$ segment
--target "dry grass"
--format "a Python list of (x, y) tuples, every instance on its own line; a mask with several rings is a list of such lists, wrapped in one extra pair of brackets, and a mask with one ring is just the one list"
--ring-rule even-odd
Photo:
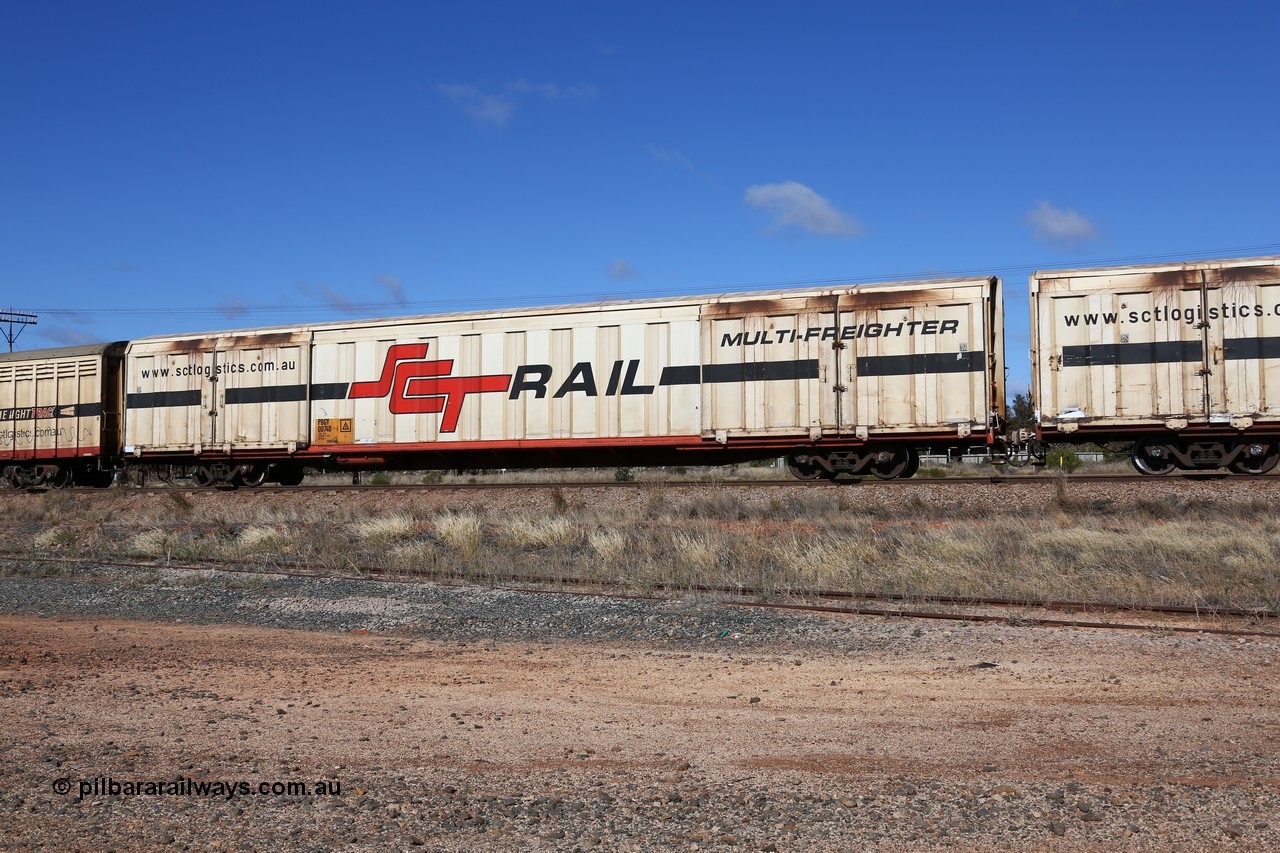
[(740, 491), (698, 491), (655, 483), (629, 508), (577, 503), (561, 495), (545, 513), (466, 510), (378, 509), (376, 501), (344, 500), (321, 506), (303, 500), (269, 507), (254, 501), (193, 501), (177, 492), (171, 499), (127, 502), (127, 493), (85, 499), (73, 492), (23, 496), (0, 503), (0, 548), (8, 552), (86, 557), (129, 556), (166, 561), (230, 560), (266, 568), (303, 563), (351, 573), (367, 567), (485, 580), (519, 576), (575, 577), (639, 587), (728, 587), (766, 597), (822, 589), (891, 592), (924, 599), (936, 596), (1115, 601), (1136, 606), (1150, 603), (1280, 609), (1280, 522), (1268, 502), (1134, 498), (1119, 502), (1090, 502), (1062, 485), (1038, 514), (958, 502), (930, 504), (915, 499), (884, 504), (860, 489), (744, 500)]
[(481, 518), (477, 513), (461, 512), (456, 513), (447, 511), (435, 519), (435, 530), (440, 540), (460, 558), (467, 561), (473, 560), (484, 550), (484, 533)]
[(544, 548), (565, 547), (581, 542), (582, 532), (579, 524), (564, 516), (548, 517), (518, 517), (511, 520), (497, 532), (499, 541), (511, 548)]
[(417, 524), (409, 513), (402, 511), (395, 511), (391, 513), (353, 522), (350, 526), (352, 531), (357, 538), (369, 543), (392, 542), (410, 538), (416, 533)]

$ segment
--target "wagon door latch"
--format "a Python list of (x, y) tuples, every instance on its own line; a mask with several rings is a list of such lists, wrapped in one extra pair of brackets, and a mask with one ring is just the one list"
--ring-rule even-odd
[(216, 372), (209, 378), (212, 385), (209, 401), (210, 409), (207, 414), (212, 417), (216, 417), (217, 413), (218, 389), (217, 383), (219, 378)]

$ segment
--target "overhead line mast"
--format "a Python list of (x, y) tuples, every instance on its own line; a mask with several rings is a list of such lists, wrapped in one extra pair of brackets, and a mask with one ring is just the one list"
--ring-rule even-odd
[(0, 309), (0, 326), (3, 326), (3, 333), (7, 341), (9, 352), (13, 352), (13, 344), (27, 325), (37, 325), (37, 314), (16, 311), (11, 307), (7, 309)]

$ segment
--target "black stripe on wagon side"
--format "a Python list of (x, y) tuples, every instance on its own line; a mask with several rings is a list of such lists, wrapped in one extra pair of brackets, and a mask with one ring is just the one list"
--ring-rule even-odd
[(1197, 340), (1184, 341), (1149, 342), (1120, 344), (1102, 344), (1067, 346), (1063, 348), (1062, 367), (1125, 365), (1192, 362), (1201, 360), (1203, 352), (1201, 342)]
[(819, 378), (819, 363), (815, 358), (810, 360), (774, 361), (703, 365), (702, 378), (704, 383), (728, 383), (758, 381), (782, 381)]
[(816, 359), (802, 360), (671, 366), (663, 368), (659, 382), (660, 386), (696, 385), (700, 383), (734, 383), (758, 381), (780, 381), (819, 378), (819, 365)]
[(16, 407), (0, 409), (0, 421), (13, 421), (40, 420), (50, 418), (65, 418), (96, 417), (101, 415), (101, 402), (56, 405), (56, 406), (41, 405), (33, 407)]
[[(230, 388), (226, 390), (225, 402), (229, 405), (283, 402), (301, 402), (307, 400), (307, 385), (286, 385), (282, 386), (270, 386)], [(199, 405), (201, 394), (197, 391), (157, 392), (153, 394), (129, 394), (129, 405), (133, 408), (143, 408), (169, 406)], [(311, 399), (316, 400), (346, 399), (350, 383), (324, 383), (310, 385)], [(157, 401), (150, 398), (162, 398)]]
[(317, 383), (311, 385), (311, 400), (333, 400), (346, 399), (348, 394), (349, 387), (349, 383)]
[(285, 386), (272, 386), (227, 388), (225, 398), (226, 404), (244, 404), (274, 402), (298, 402), (307, 400), (307, 385), (289, 385)]
[(1267, 337), (1265, 338), (1243, 338), (1225, 339), (1224, 344), (1224, 359), (1229, 360), (1270, 359), (1280, 358), (1280, 337)]
[(702, 369), (700, 365), (686, 365), (684, 366), (669, 366), (663, 368), (659, 382), (659, 386), (694, 385), (700, 384)]
[(196, 406), (201, 405), (201, 392), (197, 390), (185, 390), (183, 391), (174, 391), (139, 393), (132, 393), (127, 395), (126, 404), (128, 408), (133, 409)]
[(985, 370), (986, 360), (984, 351), (947, 353), (924, 353), (878, 356), (863, 356), (856, 359), (856, 376), (892, 376), (979, 372)]

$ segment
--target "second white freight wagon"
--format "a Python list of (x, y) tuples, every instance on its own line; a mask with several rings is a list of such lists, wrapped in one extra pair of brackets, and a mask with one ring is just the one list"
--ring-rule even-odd
[(1041, 437), (1046, 441), (1132, 441), (1132, 459), (1139, 472), (1161, 475), (1173, 470), (1227, 467), (1236, 473), (1259, 474), (1272, 470), (1280, 460), (1280, 256), (1123, 267), (1039, 272), (1031, 276), (1032, 392), (1037, 407)]
[(991, 277), (437, 315), (146, 339), (130, 344), (127, 360), (126, 453), (195, 467), (197, 482), (300, 479), (302, 465), (344, 469), (701, 464), (785, 455), (797, 477), (814, 478), (845, 472), (908, 477), (918, 464), (918, 447), (957, 447), (995, 441), (1005, 411), (1001, 283)]

